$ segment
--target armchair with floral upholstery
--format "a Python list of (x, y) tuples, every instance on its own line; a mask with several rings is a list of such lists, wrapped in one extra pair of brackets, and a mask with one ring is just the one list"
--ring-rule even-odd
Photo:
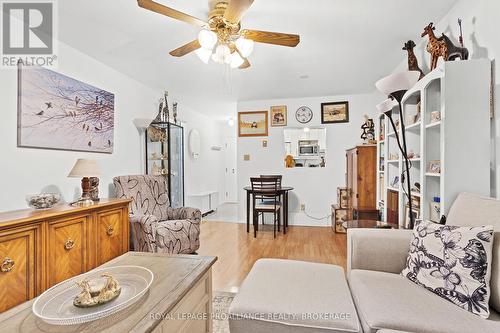
[(187, 254), (194, 253), (199, 247), (201, 213), (199, 209), (186, 207), (176, 208), (171, 208), (168, 196), (166, 180), (163, 176), (141, 175), (133, 176), (120, 176), (113, 179), (117, 197), (132, 199), (130, 206), (130, 219), (132, 243), (135, 251), (153, 252), (175, 254)]

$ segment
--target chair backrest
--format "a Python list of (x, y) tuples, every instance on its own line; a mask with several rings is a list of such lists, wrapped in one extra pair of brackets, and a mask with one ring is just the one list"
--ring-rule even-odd
[(113, 178), (117, 198), (124, 198), (133, 199), (129, 206), (130, 213), (134, 215), (154, 215), (160, 220), (164, 220), (168, 219), (168, 209), (170, 205), (168, 197), (168, 192), (166, 180), (164, 176), (142, 175), (132, 175), (128, 176), (119, 176)]
[(460, 193), (450, 209), (447, 219), (447, 224), (461, 226), (474, 226), (493, 225), (494, 231), (491, 270), (490, 288), (491, 292), (490, 301), (490, 306), (500, 313), (500, 200), (484, 197), (478, 195), (467, 193)]
[(261, 178), (276, 178), (278, 182), (278, 188), (281, 188), (282, 180), (282, 175), (260, 175)]
[(279, 190), (278, 182), (277, 178), (254, 177), (250, 178), (253, 195), (254, 199), (262, 199), (275, 198), (279, 196), (278, 188)]

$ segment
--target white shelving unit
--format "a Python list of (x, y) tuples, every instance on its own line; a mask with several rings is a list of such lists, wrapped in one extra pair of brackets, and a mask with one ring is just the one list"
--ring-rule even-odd
[[(491, 63), (488, 59), (463, 61), (446, 62), (419, 81), (403, 98), (403, 113), (405, 118), (407, 147), (409, 154), (417, 155), (411, 159), (410, 176), (413, 190), (416, 182), (420, 183), (420, 193), (412, 191), (412, 195), (420, 204), (420, 218), (430, 221), (430, 204), (434, 197), (439, 197), (441, 214), (446, 216), (452, 203), (460, 192), (470, 192), (489, 196), (490, 190), (490, 104)], [(398, 221), (400, 226), (404, 226), (407, 200), (405, 192), (407, 186), (400, 181), (396, 186), (390, 186), (395, 177), (401, 177), (404, 166), (401, 156), (395, 161), (388, 158), (392, 154), (399, 153), (395, 135), (387, 117), (381, 115), (385, 123), (385, 140), (383, 144), (379, 143), (378, 165), (384, 164), (384, 184), (378, 183), (378, 199), (387, 203), (387, 191), (391, 189), (399, 192)], [(440, 173), (427, 171), (430, 161), (440, 161)], [(434, 110), (440, 112), (440, 121), (431, 122), (431, 114)], [(400, 116), (399, 109), (395, 107), (392, 113), (395, 122), (399, 122)], [(383, 219), (387, 222), (387, 204), (384, 210)], [(416, 117), (419, 103), (420, 117)], [(384, 162), (380, 161), (381, 156), (385, 156)], [(398, 130), (401, 139), (401, 126)]]

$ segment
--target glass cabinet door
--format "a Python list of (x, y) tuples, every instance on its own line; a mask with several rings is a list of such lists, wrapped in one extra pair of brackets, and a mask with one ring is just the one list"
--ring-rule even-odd
[(170, 180), (171, 206), (175, 208), (184, 206), (184, 169), (183, 158), (184, 160), (183, 152), (184, 148), (183, 137), (183, 128), (177, 125), (171, 124), (170, 127)]

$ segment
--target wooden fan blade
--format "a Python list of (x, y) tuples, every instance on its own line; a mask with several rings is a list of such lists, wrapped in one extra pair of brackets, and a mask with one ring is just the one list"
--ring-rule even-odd
[(207, 23), (197, 18), (181, 12), (155, 2), (150, 0), (137, 0), (139, 6), (145, 9), (147, 9), (160, 14), (188, 23), (194, 25), (202, 27), (206, 27)]
[(235, 24), (240, 23), (241, 19), (246, 12), (250, 7), (254, 1), (255, 0), (229, 0), (228, 6), (227, 7), (224, 13), (224, 18), (228, 21)]
[(297, 46), (300, 41), (300, 36), (298, 35), (282, 33), (272, 32), (253, 30), (243, 30), (242, 35), (246, 38), (255, 41), (255, 42), (271, 44), (284, 46), (293, 47)]
[(193, 41), (182, 46), (170, 52), (170, 55), (177, 57), (181, 57), (200, 48), (201, 46), (198, 40), (193, 40)]
[(247, 60), (249, 59), (244, 58), (244, 60), (245, 60), (243, 64), (239, 66), (239, 69), (245, 69), (250, 67), (251, 65), (249, 61)]

